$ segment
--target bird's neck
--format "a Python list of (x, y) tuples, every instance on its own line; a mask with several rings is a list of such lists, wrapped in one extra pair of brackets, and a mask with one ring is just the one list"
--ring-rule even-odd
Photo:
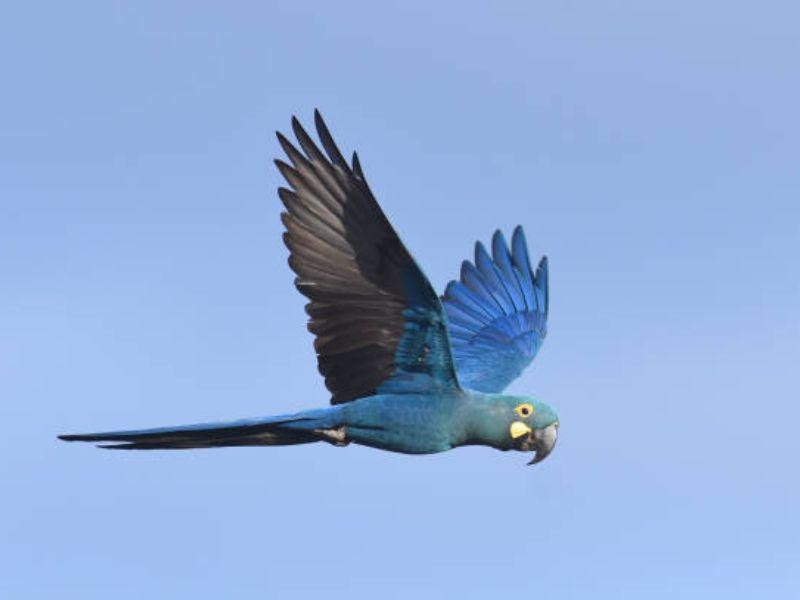
[(502, 396), (494, 394), (487, 394), (476, 392), (469, 392), (469, 398), (464, 404), (464, 409), (462, 415), (462, 423), (463, 439), (459, 445), (488, 445), (502, 450), (510, 448), (510, 439), (508, 435), (508, 429), (509, 417), (507, 404), (502, 401)]

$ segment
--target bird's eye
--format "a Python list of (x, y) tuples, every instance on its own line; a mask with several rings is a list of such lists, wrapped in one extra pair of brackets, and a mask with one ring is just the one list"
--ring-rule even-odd
[(524, 403), (519, 405), (515, 408), (515, 412), (521, 417), (526, 418), (533, 414), (534, 410), (531, 404), (527, 403)]

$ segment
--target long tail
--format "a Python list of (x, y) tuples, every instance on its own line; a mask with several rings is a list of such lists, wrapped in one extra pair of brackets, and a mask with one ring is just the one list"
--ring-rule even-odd
[(182, 449), (239, 446), (268, 446), (301, 444), (323, 441), (334, 443), (345, 443), (329, 408), (283, 417), (269, 417), (218, 423), (210, 423), (148, 429), (81, 434), (59, 435), (59, 439), (66, 441), (97, 442), (119, 442), (99, 445), (100, 448), (130, 450), (161, 449)]

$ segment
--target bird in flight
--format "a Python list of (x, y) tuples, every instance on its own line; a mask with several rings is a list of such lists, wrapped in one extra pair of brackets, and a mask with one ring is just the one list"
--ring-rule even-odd
[(309, 301), (306, 307), (320, 371), (331, 394), (331, 406), (290, 414), (216, 423), (60, 436), (65, 441), (102, 442), (101, 448), (128, 450), (290, 445), (325, 441), (339, 447), (352, 443), (408, 454), (436, 453), (467, 445), (483, 445), (502, 450), (533, 451), (532, 465), (549, 456), (557, 440), (558, 417), (552, 408), (535, 398), (501, 393), (533, 360), (545, 336), (548, 307), (548, 268), (546, 256), (533, 269), (522, 227), (514, 229), (510, 247), (499, 230), (492, 237), (491, 256), (480, 242), (475, 245), (474, 262), (463, 261), (459, 280), (450, 281), (441, 299), (404, 245), (373, 196), (355, 152), (349, 164), (341, 154), (319, 112), (315, 110), (315, 123), (322, 151), (294, 117), (291, 125), (300, 150), (279, 132), (277, 137), (290, 162), (274, 161), (289, 186), (277, 189), (286, 211), (281, 214), (296, 287)]

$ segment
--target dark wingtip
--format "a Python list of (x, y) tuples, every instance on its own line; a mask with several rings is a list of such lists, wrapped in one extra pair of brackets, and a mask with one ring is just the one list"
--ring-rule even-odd
[(302, 146), (304, 141), (310, 142), (313, 146), (313, 143), (297, 117), (292, 115), (291, 123), (292, 129), (295, 135)]
[(314, 119), (317, 132), (323, 147), (329, 158), (332, 163), (346, 171), (350, 168), (334, 140), (318, 109), (315, 109)]
[(276, 136), (278, 140), (280, 145), (285, 153), (291, 158), (293, 151), (296, 155), (296, 151), (289, 140), (279, 131), (276, 131)]
[(364, 178), (363, 172), (357, 152), (353, 151), (352, 158), (353, 171), (357, 176), (363, 180)]
[(276, 167), (287, 182), (292, 186), (292, 177), (296, 175), (295, 169), (290, 165), (284, 161), (280, 159), (274, 159), (273, 161)]
[(318, 108), (314, 108), (314, 119), (315, 125), (318, 130), (323, 129), (327, 131), (327, 127), (321, 114)]

